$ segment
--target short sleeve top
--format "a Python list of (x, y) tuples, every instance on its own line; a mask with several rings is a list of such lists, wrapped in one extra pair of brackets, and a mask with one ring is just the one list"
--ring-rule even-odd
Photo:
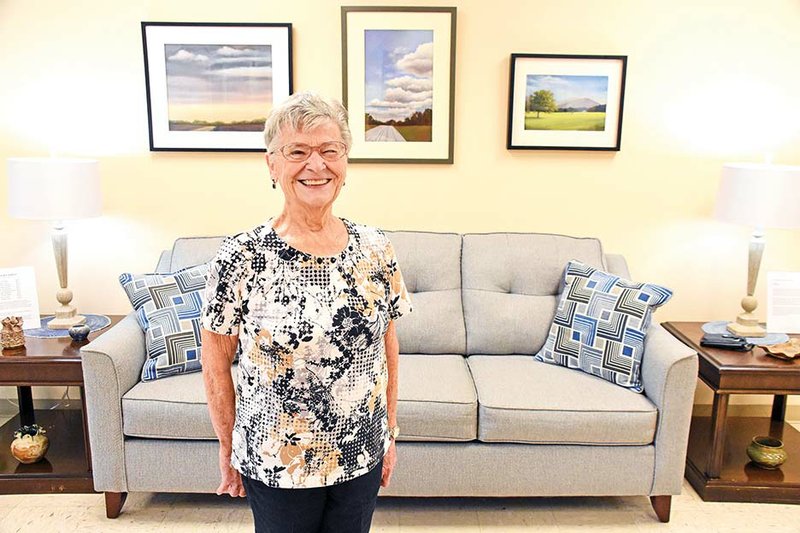
[(295, 249), (279, 237), (270, 222), (224, 240), (209, 269), (202, 323), (204, 328), (221, 335), (239, 335), (239, 366), (231, 464), (242, 474), (276, 488), (309, 488), (337, 484), (361, 476), (376, 466), (390, 444), (386, 394), (388, 379), (384, 338), (390, 321), (411, 310), (411, 304), (391, 242), (381, 230), (342, 219), (348, 231), (348, 242), (342, 253), (332, 256), (315, 256)]

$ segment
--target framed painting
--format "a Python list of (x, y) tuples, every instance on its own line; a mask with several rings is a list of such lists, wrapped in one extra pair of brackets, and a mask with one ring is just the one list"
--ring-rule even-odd
[(150, 146), (150, 151), (264, 151), (263, 130), (266, 117), (274, 105), (286, 99), (292, 92), (292, 59), (291, 24), (245, 23), (185, 23), (141, 22), (142, 28)]
[(510, 65), (507, 143), (507, 149), (564, 150), (594, 150), (619, 151), (621, 144), (623, 109), (627, 56), (552, 55), (548, 54), (511, 54)]
[(349, 156), (349, 162), (402, 163), (438, 163), (451, 164), (453, 160), (456, 18), (456, 7), (346, 7), (342, 8), (343, 101), (349, 112), (349, 124), (354, 140)]

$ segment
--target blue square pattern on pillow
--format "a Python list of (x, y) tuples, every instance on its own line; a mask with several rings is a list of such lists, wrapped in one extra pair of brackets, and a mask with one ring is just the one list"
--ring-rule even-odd
[(569, 262), (565, 271), (562, 290), (554, 319), (544, 346), (535, 357), (544, 362), (581, 370), (642, 394), (641, 368), (646, 332), (650, 325), (652, 312), (671, 298), (672, 291), (662, 286), (648, 283), (635, 283), (573, 260)]
[(200, 337), (202, 300), (208, 269), (207, 263), (167, 274), (148, 274), (134, 275), (127, 273), (120, 275), (119, 280), (136, 312), (138, 323), (145, 333), (147, 358), (142, 370), (141, 381), (149, 381), (168, 376), (200, 371), (201, 345)]

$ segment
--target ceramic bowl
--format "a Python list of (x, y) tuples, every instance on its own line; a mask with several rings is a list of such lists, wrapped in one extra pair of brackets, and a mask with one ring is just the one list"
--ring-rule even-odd
[(24, 464), (29, 464), (34, 463), (42, 459), (45, 455), (49, 447), (49, 439), (45, 436), (43, 431), (35, 434), (22, 434), (18, 431), (15, 435), (15, 439), (11, 443), (10, 448), (12, 455), (20, 462)]
[(81, 342), (87, 340), (88, 336), (91, 331), (90, 327), (84, 324), (73, 326), (67, 331), (72, 339), (77, 342)]
[(787, 453), (784, 448), (783, 442), (779, 439), (767, 436), (754, 436), (751, 442), (747, 449), (747, 454), (754, 463), (761, 468), (768, 469), (775, 469), (782, 465), (787, 459)]

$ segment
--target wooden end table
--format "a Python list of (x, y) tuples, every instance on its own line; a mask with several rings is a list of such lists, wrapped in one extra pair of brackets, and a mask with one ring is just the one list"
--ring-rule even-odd
[[(686, 463), (686, 477), (704, 501), (722, 501), (773, 503), (800, 503), (800, 432), (784, 421), (787, 395), (800, 394), (800, 360), (785, 361), (767, 355), (763, 348), (757, 347), (747, 353), (699, 346), (702, 335), (701, 322), (664, 322), (663, 327), (699, 354), (699, 378), (713, 390), (714, 396), (711, 417), (692, 416)], [(761, 469), (750, 462), (745, 450), (755, 435), (768, 435), (782, 440), (789, 456), (786, 462), (777, 470)], [(771, 417), (727, 417), (727, 411), (730, 394), (768, 394), (774, 396)]]
[[(81, 493), (94, 492), (92, 473), (80, 348), (88, 342), (74, 343), (69, 336), (54, 338), (36, 338), (26, 337), (24, 348), (0, 351), (0, 385), (17, 386), (20, 413), (0, 427), (0, 494), (41, 493)], [(36, 423), (44, 427), (50, 440), (50, 446), (43, 460), (32, 464), (21, 464), (9, 453), (14, 431), (21, 426)], [(80, 388), (81, 409), (34, 410), (31, 386), (76, 386)], [(122, 316), (111, 316), (111, 326), (90, 334), (89, 342), (121, 320)]]

